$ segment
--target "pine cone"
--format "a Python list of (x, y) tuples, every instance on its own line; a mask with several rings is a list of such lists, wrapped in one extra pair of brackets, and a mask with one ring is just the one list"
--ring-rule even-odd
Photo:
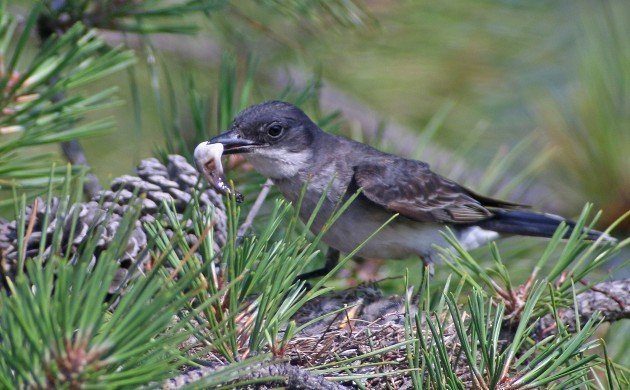
[[(46, 211), (46, 201), (39, 198), (34, 203), (36, 210), (31, 206), (25, 210), (25, 220), (29, 223), (35, 211), (33, 229), (25, 249), (25, 258), (28, 259), (38, 255), (42, 237), (46, 235), (46, 247), (43, 258), (48, 258), (52, 249), (51, 244), (53, 233), (56, 229), (61, 229), (62, 242), (60, 246), (60, 253), (65, 254), (69, 247), (72, 255), (86, 239), (91, 228), (102, 225), (103, 233), (98, 241), (93, 260), (94, 262), (103, 250), (107, 249), (115, 235), (124, 213), (135, 201), (140, 210), (140, 216), (130, 237), (124, 254), (118, 260), (120, 267), (110, 292), (116, 291), (127, 278), (133, 264), (143, 265), (150, 254), (145, 250), (147, 243), (147, 236), (142, 226), (144, 222), (155, 221), (162, 200), (173, 201), (179, 220), (183, 220), (182, 214), (192, 199), (193, 188), (201, 190), (199, 200), (201, 207), (214, 207), (214, 218), (213, 235), (216, 251), (222, 247), (226, 239), (226, 219), (225, 208), (220, 195), (210, 188), (202, 189), (197, 170), (187, 162), (183, 156), (169, 155), (166, 167), (154, 158), (142, 160), (136, 171), (138, 176), (125, 175), (113, 180), (111, 184), (111, 190), (102, 191), (89, 202), (72, 204), (64, 213), (62, 205), (68, 202), (58, 198), (51, 199), (48, 225), (43, 227)], [(1, 271), (5, 277), (13, 277), (17, 270), (18, 259), (17, 232), (17, 221), (0, 221), (0, 235)], [(173, 229), (165, 218), (162, 223), (169, 237), (173, 234)], [(189, 245), (194, 245), (198, 239), (192, 232), (186, 236)], [(73, 228), (75, 233), (69, 242)]]

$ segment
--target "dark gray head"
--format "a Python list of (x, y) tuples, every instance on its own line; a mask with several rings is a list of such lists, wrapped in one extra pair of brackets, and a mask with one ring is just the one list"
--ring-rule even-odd
[(223, 143), (226, 154), (245, 153), (250, 153), (257, 149), (265, 148), (284, 149), (297, 152), (309, 146), (316, 131), (321, 131), (301, 109), (289, 103), (278, 101), (270, 101), (252, 106), (244, 110), (237, 115), (231, 125), (230, 130), (210, 140), (211, 143)]
[(310, 148), (315, 136), (321, 131), (302, 110), (291, 104), (279, 101), (269, 101), (247, 108), (236, 116), (229, 130), (210, 140), (209, 143), (220, 143), (224, 145), (224, 154), (245, 153), (248, 160), (265, 176), (274, 178), (285, 177), (306, 166), (312, 153)]

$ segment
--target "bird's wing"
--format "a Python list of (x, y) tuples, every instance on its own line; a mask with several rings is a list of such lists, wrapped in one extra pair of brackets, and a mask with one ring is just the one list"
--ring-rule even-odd
[(492, 208), (503, 208), (528, 207), (480, 196), (462, 186), (431, 171), (427, 164), (417, 161), (397, 158), (393, 159), (387, 158), (374, 161), (354, 167), (354, 183), (362, 189), (362, 194), (370, 201), (391, 211), (411, 219), (422, 222), (429, 222), (463, 224), (475, 223), (493, 216)]

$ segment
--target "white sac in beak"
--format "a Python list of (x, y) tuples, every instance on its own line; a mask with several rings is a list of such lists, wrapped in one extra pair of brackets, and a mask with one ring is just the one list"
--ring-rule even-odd
[(222, 144), (218, 143), (211, 143), (203, 142), (194, 149), (194, 157), (197, 167), (212, 186), (216, 191), (222, 194), (233, 194), (238, 202), (243, 202), (243, 195), (238, 192), (233, 190), (226, 182), (222, 165), (221, 158), (224, 148)]

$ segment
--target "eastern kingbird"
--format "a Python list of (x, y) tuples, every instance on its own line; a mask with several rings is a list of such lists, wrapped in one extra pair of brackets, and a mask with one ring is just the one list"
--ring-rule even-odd
[[(573, 227), (573, 222), (554, 215), (527, 211), (526, 206), (482, 196), (469, 189), (431, 171), (428, 164), (382, 152), (364, 144), (324, 132), (300, 109), (288, 103), (277, 101), (270, 101), (247, 108), (237, 115), (228, 131), (207, 142), (223, 144), (225, 154), (242, 153), (259, 173), (271, 179), (287, 200), (296, 202), (305, 184), (306, 188), (300, 211), (301, 220), (307, 220), (326, 190), (325, 199), (312, 227), (314, 232), (319, 231), (342, 199), (362, 189), (359, 196), (330, 228), (323, 238), (324, 242), (336, 250), (347, 253), (353, 250), (395, 214), (400, 215), (363, 246), (357, 255), (364, 258), (403, 259), (417, 254), (427, 264), (435, 253), (434, 244), (448, 245), (440, 232), (446, 226), (450, 227), (466, 250), (473, 249), (503, 235), (518, 235), (551, 237), (562, 221)], [(329, 257), (325, 268), (311, 273), (309, 277), (322, 275), (334, 266), (336, 259)], [(602, 233), (590, 230), (586, 233), (590, 239), (596, 239)]]

